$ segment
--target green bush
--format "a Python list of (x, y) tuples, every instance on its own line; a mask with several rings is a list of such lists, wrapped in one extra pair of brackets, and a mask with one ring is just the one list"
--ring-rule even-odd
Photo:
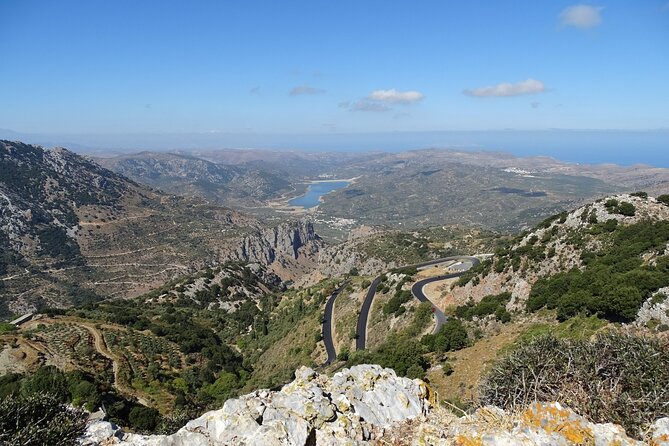
[(557, 309), (559, 320), (565, 320), (582, 312), (585, 316), (595, 314), (600, 315), (611, 321), (627, 322), (633, 319), (645, 299), (658, 289), (669, 285), (669, 256), (659, 256), (654, 266), (644, 264), (640, 255), (648, 251), (662, 249), (669, 241), (669, 221), (655, 222), (644, 222), (615, 229), (609, 244), (599, 252), (585, 252), (583, 258), (586, 268), (582, 271), (577, 268), (537, 280), (531, 290), (527, 305), (528, 311), (535, 311), (541, 308)]
[(78, 437), (82, 435), (85, 429), (87, 416), (83, 411), (68, 407), (61, 403), (60, 398), (49, 394), (36, 394), (28, 396), (19, 396), (11, 395), (0, 400), (0, 444), (7, 445), (41, 446), (46, 445), (76, 445)]
[(424, 335), (420, 342), (430, 351), (434, 351), (438, 352), (458, 350), (467, 346), (469, 342), (468, 334), (461, 321), (455, 318), (449, 318), (437, 334)]
[(0, 323), (0, 334), (3, 334), (16, 331), (17, 327), (12, 324), (2, 322), (4, 323)]
[(660, 195), (656, 198), (658, 202), (662, 203), (668, 206), (669, 206), (669, 194), (662, 194), (664, 195)]
[(618, 213), (622, 215), (629, 216), (634, 216), (635, 214), (635, 208), (633, 204), (628, 202), (622, 202), (618, 207)]
[(130, 410), (129, 417), (130, 422), (133, 427), (142, 432), (152, 432), (158, 425), (160, 421), (160, 415), (157, 410), (152, 408), (139, 406), (135, 406)]
[(471, 320), (474, 316), (479, 317), (483, 317), (491, 314), (495, 314), (499, 320), (503, 319), (510, 320), (510, 315), (506, 312), (505, 307), (511, 298), (511, 293), (507, 292), (496, 295), (490, 295), (486, 296), (479, 302), (475, 304), (472, 302), (467, 303), (466, 305), (457, 307), (455, 313), (460, 319)]
[(408, 290), (400, 290), (395, 292), (394, 296), (383, 306), (383, 314), (389, 314), (394, 313), (396, 317), (405, 311), (401, 310), (405, 307), (401, 306), (412, 299), (412, 293)]
[(522, 345), (498, 362), (484, 380), (480, 390), (480, 403), (486, 405), (490, 404), (509, 410), (519, 409), (535, 401), (558, 401), (598, 423), (610, 422), (622, 425), (631, 434), (641, 437), (645, 426), (659, 418), (669, 416), (669, 351), (657, 340), (615, 332), (597, 335), (593, 340), (563, 340), (548, 336), (542, 336)]

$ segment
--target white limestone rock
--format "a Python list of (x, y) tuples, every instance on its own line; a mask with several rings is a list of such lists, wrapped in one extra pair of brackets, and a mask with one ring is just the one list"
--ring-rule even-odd
[[(108, 439), (113, 444), (140, 446), (232, 445), (245, 446), (304, 446), (315, 441), (317, 445), (361, 445), (371, 438), (382, 433), (384, 428), (396, 422), (418, 417), (426, 413), (429, 406), (427, 389), (421, 381), (397, 377), (394, 371), (375, 365), (358, 365), (337, 373), (331, 378), (304, 367), (297, 370), (295, 380), (276, 392), (265, 390), (256, 391), (236, 399), (227, 400), (222, 409), (209, 412), (190, 422), (176, 433), (169, 436), (147, 436), (128, 434), (116, 439)], [(91, 425), (88, 431), (96, 431), (102, 428)]]

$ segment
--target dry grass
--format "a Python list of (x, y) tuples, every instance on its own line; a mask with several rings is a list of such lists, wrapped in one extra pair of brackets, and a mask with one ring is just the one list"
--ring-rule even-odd
[(446, 376), (441, 368), (434, 368), (429, 370), (427, 376), (431, 385), (438, 393), (442, 400), (474, 401), (477, 397), (477, 391), (480, 380), (498, 357), (498, 353), (514, 343), (520, 334), (534, 323), (529, 321), (507, 324), (503, 325), (500, 333), (480, 340), (471, 346), (448, 354), (448, 362), (453, 366), (453, 372), (450, 376)]

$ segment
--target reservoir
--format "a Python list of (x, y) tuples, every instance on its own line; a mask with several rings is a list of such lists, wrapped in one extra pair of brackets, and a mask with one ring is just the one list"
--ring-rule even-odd
[(287, 203), (292, 206), (299, 206), (308, 209), (317, 206), (320, 202), (321, 197), (335, 190), (346, 187), (350, 184), (350, 181), (332, 181), (330, 182), (315, 182), (310, 184), (305, 194), (301, 196), (292, 199)]

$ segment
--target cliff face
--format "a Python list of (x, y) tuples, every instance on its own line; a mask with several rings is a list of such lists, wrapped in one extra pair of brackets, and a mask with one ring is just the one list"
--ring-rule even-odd
[(268, 266), (285, 281), (291, 279), (313, 267), (316, 255), (322, 246), (321, 238), (315, 233), (312, 222), (301, 220), (300, 221), (284, 223), (276, 227), (263, 229), (245, 237), (241, 240), (238, 248), (231, 257), (239, 260)]
[[(220, 445), (253, 446), (265, 445), (288, 446), (439, 445), (566, 445), (586, 444), (607, 445), (640, 445), (644, 443), (628, 437), (620, 426), (612, 424), (595, 424), (557, 403), (534, 403), (520, 413), (507, 413), (495, 407), (485, 407), (468, 416), (459, 418), (435, 404), (436, 397), (425, 382), (395, 376), (394, 371), (375, 365), (359, 365), (334, 374), (331, 378), (304, 367), (297, 370), (295, 380), (278, 391), (260, 390), (225, 403), (222, 409), (209, 412), (190, 422), (175, 434), (148, 436), (124, 433), (108, 422), (98, 422), (91, 424), (80, 441), (80, 445), (117, 444), (132, 446), (209, 446)], [(669, 446), (669, 419), (664, 417), (649, 427), (649, 443)]]

